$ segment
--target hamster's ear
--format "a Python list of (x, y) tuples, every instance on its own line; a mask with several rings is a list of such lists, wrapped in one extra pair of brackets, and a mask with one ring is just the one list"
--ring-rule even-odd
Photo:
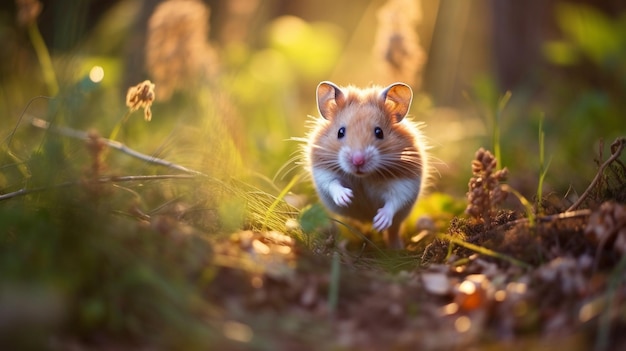
[(410, 108), (413, 96), (412, 89), (407, 85), (403, 83), (394, 83), (383, 90), (380, 97), (382, 101), (384, 101), (385, 108), (394, 119), (395, 119), (396, 123), (401, 121), (407, 114)]
[(316, 91), (318, 109), (320, 113), (324, 118), (329, 120), (334, 118), (338, 108), (341, 108), (345, 102), (345, 95), (339, 87), (333, 83), (328, 81), (320, 82)]

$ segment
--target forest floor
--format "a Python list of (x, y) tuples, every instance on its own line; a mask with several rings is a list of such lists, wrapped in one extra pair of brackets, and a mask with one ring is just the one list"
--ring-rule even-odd
[[(293, 350), (322, 349), (377, 350), (429, 349), (444, 350), (484, 349), (545, 350), (558, 348), (570, 350), (613, 350), (626, 349), (626, 238), (626, 168), (619, 158), (624, 140), (613, 144), (613, 157), (606, 161), (578, 205), (552, 199), (543, 201), (543, 215), (533, 217), (508, 210), (497, 210), (492, 186), (481, 205), (474, 200), (476, 218), (453, 218), (445, 234), (436, 235), (427, 229), (412, 239), (406, 250), (395, 252), (374, 248), (369, 240), (356, 243), (338, 239), (331, 231), (326, 241), (314, 248), (304, 248), (289, 236), (275, 232), (242, 231), (216, 244), (215, 257), (222, 261), (246, 262), (247, 270), (222, 266), (207, 297), (222, 307), (224, 347), (230, 349), (266, 349)], [(479, 160), (474, 171), (475, 178), (484, 181), (497, 174), (485, 174)]]
[[(137, 193), (148, 199), (168, 188), (158, 174), (155, 182), (123, 187), (114, 184), (145, 180), (140, 177), (107, 177), (71, 183), (44, 191), (18, 192), (5, 196), (0, 221), (4, 229), (1, 243), (0, 271), (11, 283), (0, 290), (0, 345), (41, 347), (57, 350), (193, 349), (238, 350), (502, 350), (550, 350), (558, 347), (569, 350), (626, 350), (626, 205), (626, 167), (620, 159), (626, 140), (620, 137), (611, 146), (611, 156), (601, 162), (596, 176), (574, 204), (554, 195), (544, 197), (539, 211), (505, 182), (507, 169), (498, 169), (490, 152), (480, 149), (473, 161), (465, 212), (443, 220), (427, 214), (406, 232), (406, 250), (387, 250), (376, 232), (351, 236), (342, 222), (330, 222), (319, 205), (301, 211), (298, 219), (281, 232), (248, 225), (230, 235), (207, 235), (189, 224), (196, 217), (210, 223), (207, 212), (179, 203), (176, 197), (148, 213), (142, 212)], [(103, 148), (94, 136), (86, 141), (99, 153)], [(196, 178), (167, 176), (176, 185)], [(501, 206), (506, 199), (518, 204), (517, 209)], [(263, 212), (280, 211), (272, 205), (259, 207)], [(93, 173), (99, 172), (99, 158), (94, 156)], [(301, 236), (307, 232), (316, 234), (307, 239)], [(33, 295), (30, 286), (40, 287)]]

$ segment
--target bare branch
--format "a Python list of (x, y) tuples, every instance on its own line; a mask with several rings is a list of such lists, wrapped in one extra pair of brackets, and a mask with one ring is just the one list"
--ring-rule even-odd
[(29, 189), (23, 188), (13, 192), (0, 195), (0, 201), (5, 200), (24, 195), (31, 194), (48, 190), (55, 188), (60, 188), (81, 185), (86, 183), (93, 182), (102, 184), (107, 183), (114, 183), (157, 180), (170, 179), (194, 179), (199, 177), (196, 175), (186, 175), (177, 174), (173, 175), (150, 175), (128, 176), (106, 176), (91, 180), (72, 181), (61, 183), (47, 187), (42, 187)]
[[(190, 174), (200, 176), (207, 176), (203, 173), (171, 162), (167, 160), (144, 154), (132, 149), (121, 143), (116, 141), (104, 138), (100, 138), (104, 144), (111, 148), (115, 149), (131, 156), (147, 162), (159, 165), (184, 172)], [(44, 120), (37, 118), (33, 118), (31, 124), (36, 127), (41, 129), (50, 130), (65, 136), (81, 140), (86, 141), (90, 140), (89, 133), (62, 126), (55, 126)]]
[(588, 196), (599, 180), (600, 180), (605, 168), (607, 167), (620, 156), (623, 150), (626, 143), (626, 138), (622, 137), (618, 137), (611, 145), (611, 150), (612, 154), (600, 167), (596, 175), (589, 186), (573, 205), (568, 208), (566, 212), (572, 211), (579, 207), (582, 203)]

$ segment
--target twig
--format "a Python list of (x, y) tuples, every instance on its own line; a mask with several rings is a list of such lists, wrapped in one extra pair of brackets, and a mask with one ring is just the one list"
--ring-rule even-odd
[(566, 212), (572, 211), (582, 204), (582, 203), (588, 196), (591, 191), (595, 186), (600, 179), (606, 167), (620, 156), (625, 146), (626, 138), (622, 137), (618, 137), (611, 145), (611, 150), (612, 154), (600, 167), (596, 175), (590, 185), (574, 204), (569, 207)]
[(128, 176), (107, 176), (92, 180), (70, 181), (46, 187), (42, 187), (30, 189), (23, 188), (13, 192), (0, 195), (0, 201), (5, 200), (24, 195), (40, 192), (54, 188), (61, 188), (80, 185), (91, 182), (100, 183), (116, 183), (123, 182), (146, 181), (151, 180), (174, 179), (194, 179), (199, 176), (193, 175), (185, 175), (178, 174), (174, 175), (150, 175)]
[(14, 192), (9, 193), (0, 195), (0, 201), (2, 200), (9, 199), (15, 197), (33, 192), (35, 192), (35, 191), (22, 188), (23, 189), (18, 190)]
[[(591, 210), (587, 209), (581, 209), (583, 210), (568, 211), (552, 215), (538, 216), (535, 219), (536, 223), (540, 223), (549, 222), (555, 220), (561, 220), (581, 217), (585, 217), (591, 215)], [(499, 228), (506, 226), (513, 226), (524, 223), (530, 223), (530, 218), (522, 218), (509, 222), (505, 223), (498, 227)]]
[[(144, 154), (128, 147), (120, 142), (104, 138), (100, 138), (101, 141), (109, 147), (115, 149), (131, 156), (147, 162), (159, 165), (184, 172), (190, 174), (200, 176), (207, 176), (203, 173), (171, 162), (167, 160)], [(62, 135), (81, 140), (88, 141), (90, 138), (87, 132), (77, 130), (62, 126), (55, 126), (44, 120), (37, 118), (33, 118), (31, 122), (32, 125), (38, 128), (54, 131)]]
[(37, 96), (30, 99), (20, 114), (19, 118), (12, 131), (7, 138), (7, 147), (10, 151), (11, 149), (11, 144), (14, 136), (21, 122), (27, 111), (34, 102), (39, 99), (45, 99), (50, 100), (53, 98), (49, 96), (44, 96), (40, 95), (42, 96)]

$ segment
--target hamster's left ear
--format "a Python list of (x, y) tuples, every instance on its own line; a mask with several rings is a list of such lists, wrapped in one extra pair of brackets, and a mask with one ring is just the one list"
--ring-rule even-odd
[(384, 89), (381, 93), (380, 97), (382, 101), (384, 101), (385, 108), (390, 115), (394, 118), (396, 123), (401, 121), (408, 113), (412, 101), (413, 93), (411, 88), (407, 85), (403, 83), (394, 83)]

